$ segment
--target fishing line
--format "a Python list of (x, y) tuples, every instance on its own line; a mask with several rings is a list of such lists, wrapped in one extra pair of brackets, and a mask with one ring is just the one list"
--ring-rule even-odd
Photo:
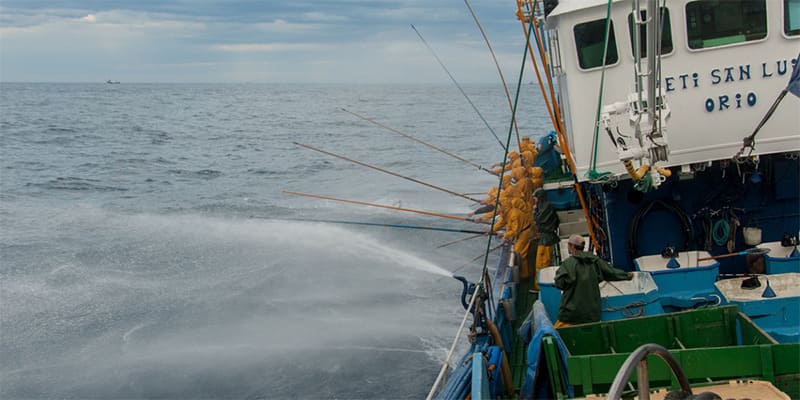
[(431, 184), (406, 176), (381, 168), (347, 157), (330, 152), (308, 145), (303, 144), (296, 142), (291, 142), (294, 144), (301, 147), (328, 155), (363, 166), (388, 174), (408, 180), (446, 193), (467, 199), (477, 203), (482, 202), (479, 200), (454, 191), (449, 190), (439, 186)]
[[(503, 157), (503, 165), (505, 165), (508, 159), (508, 147), (511, 143), (511, 133), (513, 132), (515, 124), (515, 117), (517, 113), (517, 106), (519, 103), (519, 94), (522, 87), (522, 78), (525, 72), (525, 63), (528, 57), (528, 40), (525, 40), (525, 47), (522, 52), (522, 65), (520, 65), (519, 78), (517, 81), (517, 91), (514, 98), (514, 102), (511, 108), (511, 122), (508, 128), (508, 135), (506, 138), (506, 151)], [(489, 252), (492, 246), (492, 238), (494, 235), (494, 223), (489, 229), (489, 239), (486, 244), (486, 253), (483, 262), (483, 270), (485, 275), (488, 268), (489, 258)], [(494, 200), (494, 210), (492, 213), (492, 221), (497, 217), (497, 212), (500, 207), (500, 195)], [(500, 182), (497, 186), (498, 193), (503, 190), (503, 176), (505, 172), (505, 167), (500, 175)], [(530, 38), (531, 31), (533, 28), (533, 22), (528, 25), (528, 34), (527, 38)]]
[(484, 236), (488, 233), (482, 232), (477, 234), (463, 238), (440, 245), (436, 246), (436, 248), (441, 248), (445, 247), (461, 242), (477, 238), (483, 236)]
[(465, 159), (445, 150), (421, 140), (413, 136), (403, 132), (380, 123), (374, 120), (343, 108), (340, 108), (340, 110), (350, 114), (375, 125), (393, 132), (431, 148), (442, 153), (478, 168), (489, 173), (494, 174), (493, 172), (478, 164)]
[(486, 232), (472, 230), (449, 228), (425, 226), (406, 225), (402, 224), (376, 223), (354, 221), (332, 220), (310, 219), (286, 219), (266, 217), (259, 217), (251, 216), (251, 218), (256, 218), (281, 221), (303, 222), (320, 223), (345, 224), (353, 225), (374, 226), (394, 228), (425, 230), (462, 233), (467, 233), (484, 235)]
[(440, 59), (432, 48), (413, 24), (411, 26), (421, 40), (430, 51), (440, 65), (465, 98), (475, 111), (497, 141), (505, 152), (506, 148), (495, 132), (463, 89)]
[[(520, 146), (520, 136), (518, 127), (515, 119), (516, 99), (514, 104), (512, 105), (511, 97), (503, 74), (498, 62), (496, 56), (485, 32), (470, 4), (468, 0), (464, 0), (465, 5), (466, 5), (478, 28), (489, 50), (497, 70), (510, 107), (512, 112), (512, 125), (516, 132), (516, 136), (518, 147)], [(504, 147), (508, 152), (509, 141)], [(530, 31), (526, 38), (526, 39), (530, 37)], [(519, 87), (517, 91), (519, 94)], [(520, 151), (521, 153), (521, 146)]]
[(321, 195), (303, 193), (285, 190), (281, 191), (286, 194), (321, 199), (329, 200), (374, 207), (383, 208), (392, 210), (409, 212), (438, 217), (458, 220), (471, 222), (476, 223), (468, 218), (446, 214), (420, 210), (406, 208), (365, 202), (361, 201), (351, 200)]

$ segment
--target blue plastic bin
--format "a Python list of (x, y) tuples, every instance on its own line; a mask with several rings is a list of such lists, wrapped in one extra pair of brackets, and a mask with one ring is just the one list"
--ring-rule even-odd
[(662, 306), (681, 308), (690, 308), (702, 303), (713, 302), (719, 297), (714, 284), (719, 276), (719, 262), (712, 260), (699, 261), (697, 259), (711, 257), (707, 251), (688, 251), (680, 253), (676, 259), (679, 264), (679, 268), (667, 268), (670, 258), (663, 258), (660, 254), (644, 256), (635, 259), (634, 264), (638, 271), (651, 273), (658, 288)]
[[(599, 284), (601, 296), (601, 320), (606, 321), (623, 319), (647, 315), (656, 315), (664, 312), (659, 300), (659, 290), (655, 282), (649, 273), (634, 272), (634, 278), (629, 281), (602, 282)], [(540, 289), (539, 298), (542, 302), (548, 315), (552, 321), (556, 321), (561, 299), (561, 291), (554, 286), (554, 279), (558, 267), (548, 267), (540, 271), (538, 276)]]
[[(751, 289), (745, 289), (741, 287), (742, 281), (748, 278), (737, 278), (722, 280), (715, 284), (725, 302), (737, 305), (742, 312), (750, 317), (752, 321), (778, 341), (782, 343), (789, 343), (800, 342), (800, 273), (783, 273), (785, 274), (766, 275), (758, 276), (761, 286)], [(768, 282), (776, 297), (763, 297)]]
[(765, 263), (765, 273), (770, 274), (775, 274), (796, 272), (800, 272), (800, 256), (790, 257), (795, 248), (794, 246), (787, 247), (783, 247), (779, 241), (777, 242), (771, 242), (763, 243), (757, 246), (759, 248), (765, 248), (771, 250), (766, 254), (764, 255)]

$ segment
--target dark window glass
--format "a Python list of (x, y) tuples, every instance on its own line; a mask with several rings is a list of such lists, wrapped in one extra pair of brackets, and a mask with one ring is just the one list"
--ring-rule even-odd
[[(578, 54), (579, 64), (582, 69), (588, 69), (598, 67), (602, 65), (604, 49), (604, 41), (606, 20), (602, 19), (585, 23), (575, 25), (574, 32), (576, 47)], [(609, 31), (608, 48), (606, 58), (606, 65), (610, 65), (618, 62), (618, 55), (614, 31), (613, 22), (611, 22)]]
[(784, 0), (784, 31), (787, 36), (796, 36), (800, 35), (800, 0)]
[(703, 0), (686, 3), (686, 21), (688, 41), (690, 49), (701, 49), (762, 39), (767, 36), (766, 0)]
[[(667, 54), (672, 52), (673, 46), (671, 35), (671, 26), (669, 13), (667, 9), (663, 7), (659, 8), (661, 12), (660, 16), (662, 25), (661, 38), (661, 54)], [(646, 47), (647, 42), (646, 25), (639, 25), (641, 58), (646, 57), (647, 54)], [(632, 56), (635, 56), (634, 47), (634, 33), (635, 23), (633, 13), (629, 13), (628, 20), (629, 33), (631, 44)], [(641, 20), (646, 20), (646, 10), (641, 10)]]

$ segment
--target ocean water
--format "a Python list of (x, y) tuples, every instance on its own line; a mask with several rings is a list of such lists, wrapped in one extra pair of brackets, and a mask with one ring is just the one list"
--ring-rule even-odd
[[(475, 281), (481, 268), (485, 237), (438, 248), (467, 234), (295, 221), (299, 219), (325, 219), (483, 230), (467, 222), (284, 194), (288, 190), (458, 215), (471, 211), (471, 201), (296, 146), (293, 142), (308, 144), (458, 192), (485, 192), (496, 180), (480, 170), (341, 111), (343, 107), (483, 165), (502, 160), (503, 149), (455, 87), (443, 85), (30, 84), (1, 83), (0, 92), (0, 398), (60, 398), (105, 399), (154, 398), (422, 398), (428, 393), (461, 321), (460, 284), (448, 276), (453, 269)], [(468, 85), (464, 88), (503, 141), (509, 130), (510, 111), (501, 85)], [(549, 121), (533, 86), (525, 86), (520, 107), (521, 132), (535, 137), (546, 132)]]

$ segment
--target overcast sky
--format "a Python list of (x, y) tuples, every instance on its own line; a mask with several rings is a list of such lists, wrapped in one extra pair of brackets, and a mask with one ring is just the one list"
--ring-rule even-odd
[[(498, 82), (497, 73), (485, 44), (463, 0), (297, 0), (285, 1), (263, 0), (118, 0), (1, 0), (0, 5), (0, 81), (53, 82), (95, 82), (109, 79), (127, 82), (359, 82), (372, 83), (419, 82), (451, 82), (409, 25), (414, 24), (460, 83)], [(490, 40), (508, 80), (515, 82), (524, 45), (521, 25), (515, 18), (515, 2), (510, 0), (470, 0)]]

